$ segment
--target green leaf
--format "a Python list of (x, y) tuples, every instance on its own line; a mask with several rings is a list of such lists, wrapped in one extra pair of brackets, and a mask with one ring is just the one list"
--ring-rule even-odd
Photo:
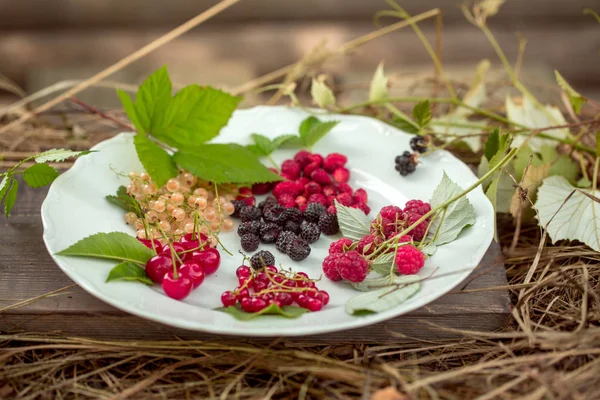
[(91, 153), (95, 151), (75, 151), (64, 149), (51, 149), (37, 155), (34, 160), (38, 163), (55, 162), (60, 162), (65, 160), (69, 158), (82, 156)]
[(134, 138), (134, 143), (138, 157), (147, 172), (150, 176), (157, 187), (161, 187), (171, 178), (177, 176), (178, 170), (172, 156), (164, 149), (152, 141), (143, 133), (138, 133)]
[(10, 178), (11, 184), (4, 199), (5, 215), (7, 217), (9, 216), (12, 209), (16, 201), (18, 192), (18, 188), (19, 184), (17, 180)]
[(413, 116), (415, 120), (420, 127), (425, 127), (431, 121), (432, 115), (429, 100), (425, 100), (415, 105), (413, 109)]
[(556, 175), (562, 176), (574, 183), (579, 175), (579, 167), (576, 162), (572, 160), (569, 156), (565, 154), (559, 155), (555, 147), (551, 146), (543, 146), (541, 150), (541, 159), (544, 164), (550, 164), (549, 176)]
[(314, 103), (316, 103), (320, 108), (324, 108), (330, 105), (334, 105), (336, 102), (335, 96), (330, 88), (325, 84), (324, 80), (318, 79), (313, 78), (311, 86), (311, 95)]
[(388, 97), (388, 80), (389, 78), (384, 75), (383, 66), (383, 61), (378, 64), (378, 65), (370, 84), (369, 101), (377, 101)]
[(393, 283), (392, 277), (388, 272), (383, 276), (371, 278), (368, 278), (361, 282), (354, 283), (352, 282), (348, 282), (353, 288), (359, 291), (367, 292), (387, 286)]
[(241, 99), (219, 90), (209, 87), (201, 87), (197, 85), (190, 85), (179, 91), (171, 100), (164, 111), (157, 115), (150, 129), (151, 134), (165, 143), (180, 149), (199, 145), (217, 136), (222, 128), (226, 125)]
[(251, 145), (246, 145), (245, 148), (253, 154), (259, 157), (265, 156), (264, 155), (264, 154), (259, 147), (255, 144), (249, 144)]
[(371, 219), (359, 209), (344, 206), (335, 200), (335, 204), (340, 230), (344, 237), (356, 241), (369, 234), (370, 229)]
[(255, 145), (261, 156), (266, 156), (270, 155), (273, 151), (271, 140), (263, 135), (255, 133), (254, 133), (250, 135), (255, 144)]
[(262, 310), (254, 313), (248, 313), (242, 310), (239, 305), (226, 307), (220, 307), (215, 310), (228, 313), (237, 319), (243, 321), (247, 321), (260, 316), (264, 315), (279, 316), (287, 318), (298, 318), (309, 310), (302, 307), (292, 306), (284, 306), (280, 309), (276, 304), (272, 304)]
[(389, 275), (392, 269), (393, 261), (394, 263), (395, 251), (390, 253), (386, 253), (381, 255), (374, 259), (370, 265), (373, 271), (383, 275)]
[(489, 135), (485, 144), (484, 153), (487, 160), (490, 161), (493, 156), (497, 154), (500, 146), (500, 132), (497, 128)]
[(46, 164), (34, 164), (25, 170), (23, 174), (23, 179), (29, 186), (33, 188), (37, 188), (42, 187), (48, 185), (54, 181), (59, 175), (58, 171), (54, 168)]
[(301, 149), (305, 147), (303, 140), (297, 135), (291, 135), (292, 137), (285, 141), (280, 147), (286, 149)]
[(117, 191), (116, 195), (109, 195), (105, 196), (106, 200), (111, 203), (123, 209), (128, 212), (134, 212), (136, 215), (141, 216), (140, 207), (138, 203), (135, 198), (129, 195), (126, 190), (125, 186), (120, 186)]
[(317, 125), (322, 122), (318, 119), (319, 118), (313, 116), (309, 116), (301, 122), (299, 129), (299, 133), (301, 138), (304, 138), (313, 127)]
[(415, 134), (419, 132), (419, 128), (411, 121), (398, 117), (397, 117), (392, 120), (391, 124), (404, 132), (412, 134)]
[(328, 133), (340, 122), (338, 121), (328, 121), (324, 122), (320, 122), (316, 124), (312, 124), (309, 130), (304, 134), (300, 135), (306, 147), (311, 148)]
[(366, 311), (378, 313), (388, 310), (399, 305), (411, 297), (418, 292), (421, 286), (420, 277), (416, 275), (403, 276), (395, 277), (393, 283), (398, 285), (398, 287), (392, 286), (385, 287), (363, 293), (349, 299), (346, 304), (345, 309), (348, 314), (355, 315)]
[(145, 133), (149, 132), (153, 134), (153, 130), (169, 104), (171, 100), (172, 86), (171, 81), (166, 66), (164, 66), (148, 76), (139, 88), (136, 94), (135, 109), (138, 122), (137, 126), (141, 133)]
[(5, 194), (8, 190), (9, 188), (9, 183), (11, 179), (12, 178), (8, 175), (5, 175), (0, 182), (0, 204), (1, 204)]
[(245, 184), (279, 181), (283, 179), (280, 176), (270, 170), (260, 163), (257, 157), (245, 148), (236, 144), (206, 144), (194, 148), (194, 153), (178, 152), (175, 154), (174, 159), (178, 166), (189, 171), (200, 178), (209, 181), (217, 183), (247, 183)]
[[(578, 181), (576, 186), (580, 188), (589, 188), (592, 186), (592, 182), (587, 178), (585, 177), (583, 177)], [(0, 197), (1, 199), (1, 195)]]
[[(455, 240), (464, 228), (473, 224), (477, 221), (474, 209), (466, 197), (463, 197), (447, 206), (445, 214), (441, 209), (438, 218), (433, 218), (429, 230), (429, 236), (432, 237), (437, 232), (436, 240), (432, 242), (438, 246)], [(430, 201), (431, 207), (433, 209), (462, 192), (463, 190), (459, 185), (454, 182), (444, 173), (442, 180), (435, 190)]]
[(575, 112), (575, 113), (579, 114), (583, 105), (587, 102), (587, 99), (582, 96), (569, 85), (569, 84), (556, 69), (555, 74), (558, 85), (566, 92), (572, 106)]
[(299, 139), (299, 136), (294, 134), (285, 134), (277, 137), (272, 140), (272, 151), (274, 151), (280, 148), (288, 143), (293, 140), (298, 139)]
[(134, 263), (127, 261), (120, 263), (113, 268), (111, 270), (106, 280), (106, 282), (122, 280), (125, 281), (135, 281), (150, 285), (154, 283), (147, 275), (145, 269)]
[(144, 129), (139, 120), (135, 106), (129, 94), (122, 90), (117, 89), (117, 94), (126, 113), (128, 117), (135, 127), (138, 132), (143, 133)]
[(132, 262), (140, 264), (145, 264), (154, 254), (151, 250), (140, 242), (135, 238), (123, 232), (112, 232), (108, 233), (98, 233), (87, 237), (81, 240), (69, 247), (55, 254), (67, 256), (74, 256), (98, 258)]

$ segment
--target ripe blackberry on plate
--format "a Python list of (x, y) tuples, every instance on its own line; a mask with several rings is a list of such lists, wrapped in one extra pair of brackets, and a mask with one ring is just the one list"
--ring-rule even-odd
[(411, 138), (410, 142), (410, 146), (412, 150), (417, 152), (420, 153), (425, 153), (427, 150), (427, 143), (426, 139), (422, 136), (416, 135)]
[(339, 233), (339, 226), (337, 216), (338, 215), (327, 213), (321, 215), (319, 219), (318, 226), (321, 232), (326, 235), (333, 235)]
[(301, 224), (293, 221), (287, 221), (283, 226), (283, 230), (286, 231), (292, 232), (296, 234), (300, 234), (301, 228)]
[(242, 221), (245, 222), (256, 220), (260, 220), (262, 216), (261, 210), (254, 206), (245, 206), (240, 212), (240, 216)]
[(232, 203), (234, 206), (234, 211), (231, 215), (231, 217), (236, 218), (240, 218), (240, 214), (242, 209), (248, 205), (242, 200), (233, 200)]
[(272, 222), (278, 224), (282, 224), (285, 220), (285, 207), (278, 204), (271, 206), (265, 208), (263, 216), (264, 220), (268, 222)]
[(316, 242), (320, 237), (321, 232), (320, 231), (318, 225), (314, 223), (305, 223), (307, 224), (303, 224), (302, 229), (301, 227), (300, 237), (310, 244)]
[(279, 235), (276, 241), (276, 249), (285, 254), (286, 253), (288, 244), (298, 236), (294, 233), (289, 231), (284, 231), (279, 234)]
[(239, 236), (242, 236), (246, 234), (251, 233), (257, 235), (258, 235), (260, 231), (261, 223), (258, 221), (249, 221), (247, 222), (242, 222), (239, 226), (237, 232)]
[(241, 245), (244, 250), (248, 252), (252, 252), (257, 250), (260, 243), (260, 240), (258, 235), (252, 233), (248, 233), (241, 236)]
[(406, 176), (415, 171), (417, 163), (416, 160), (416, 154), (412, 154), (408, 151), (404, 151), (402, 155), (400, 155), (395, 158), (395, 168), (402, 176)]
[(322, 214), (326, 213), (327, 209), (322, 204), (318, 203), (312, 203), (310, 204), (309, 204), (304, 212), (304, 216), (305, 220), (312, 222), (318, 222), (319, 219)]
[(264, 200), (259, 203), (258, 203), (257, 207), (261, 210), (260, 211), (264, 213), (264, 209), (267, 207), (278, 204), (277, 201), (274, 197), (270, 196)]
[(264, 243), (275, 243), (280, 231), (280, 228), (277, 224), (269, 222), (262, 222), (260, 230), (260, 240)]
[(271, 252), (262, 250), (252, 256), (250, 260), (250, 265), (255, 269), (260, 269), (269, 266), (273, 266), (275, 263), (275, 258)]
[(299, 223), (303, 220), (303, 212), (301, 211), (297, 208), (286, 208), (284, 212), (284, 217), (286, 221), (291, 221)]
[(286, 252), (291, 259), (295, 261), (299, 261), (303, 260), (309, 256), (311, 249), (308, 243), (304, 239), (297, 237), (290, 241), (286, 249)]

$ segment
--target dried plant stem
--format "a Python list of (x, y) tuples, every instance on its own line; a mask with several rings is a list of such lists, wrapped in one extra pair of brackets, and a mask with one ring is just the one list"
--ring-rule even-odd
[(16, 120), (0, 128), (0, 135), (19, 125), (25, 122), (38, 113), (45, 111), (67, 99), (88, 88), (94, 84), (111, 75), (185, 33), (240, 1), (241, 0), (223, 0), (212, 7), (193, 18), (143, 47), (125, 57), (114, 64), (103, 70), (53, 99), (38, 107), (32, 111), (24, 114)]
[(91, 113), (99, 116), (104, 119), (108, 120), (121, 127), (129, 131), (135, 132), (136, 129), (132, 126), (121, 121), (109, 115), (98, 109), (83, 102), (75, 97), (71, 97), (69, 100), (74, 103), (80, 106), (87, 111)]

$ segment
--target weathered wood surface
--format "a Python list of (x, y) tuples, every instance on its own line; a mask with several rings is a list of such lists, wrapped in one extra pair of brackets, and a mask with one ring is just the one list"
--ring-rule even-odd
[[(505, 286), (507, 282), (499, 246), (493, 243), (476, 271), (451, 293), (420, 309), (408, 314), (373, 326), (336, 333), (290, 339), (294, 341), (311, 342), (398, 342), (414, 340), (434, 340), (453, 337), (445, 328), (492, 331), (502, 329), (506, 325), (510, 311), (510, 299), (506, 289), (474, 292), (473, 290)], [(223, 340), (227, 337), (177, 329), (142, 319), (122, 312), (89, 295), (76, 285), (52, 296), (17, 307), (0, 311), (0, 331), (6, 333), (28, 332), (33, 333), (61, 333), (66, 335), (108, 339), (127, 339), (131, 340), (184, 338), (188, 339)], [(0, 310), (18, 302), (44, 295), (73, 284), (71, 280), (59, 269), (49, 256), (42, 241), (42, 230), (39, 209), (45, 195), (45, 190), (34, 190), (21, 186), (18, 202), (10, 219), (0, 218)]]

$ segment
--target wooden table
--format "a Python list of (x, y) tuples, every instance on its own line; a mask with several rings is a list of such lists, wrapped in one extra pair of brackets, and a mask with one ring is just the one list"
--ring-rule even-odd
[[(42, 227), (39, 209), (46, 194), (44, 189), (32, 190), (21, 184), (18, 202), (10, 218), (0, 217), (0, 333), (59, 333), (69, 336), (80, 336), (103, 339), (149, 340), (179, 338), (208, 340), (223, 339), (227, 337), (178, 329), (145, 320), (122, 312), (93, 297), (74, 284), (58, 267), (50, 257), (42, 241)], [(499, 245), (493, 242), (477, 269), (451, 293), (420, 309), (403, 316), (372, 326), (341, 332), (292, 339), (303, 343), (384, 342), (397, 342), (419, 340), (435, 340), (449, 338), (457, 335), (443, 328), (491, 331), (502, 329), (507, 324), (511, 305), (507, 290), (477, 291), (481, 289), (505, 286), (507, 282)], [(50, 296), (44, 295), (68, 287)], [(34, 301), (22, 302), (37, 297), (42, 297)]]

